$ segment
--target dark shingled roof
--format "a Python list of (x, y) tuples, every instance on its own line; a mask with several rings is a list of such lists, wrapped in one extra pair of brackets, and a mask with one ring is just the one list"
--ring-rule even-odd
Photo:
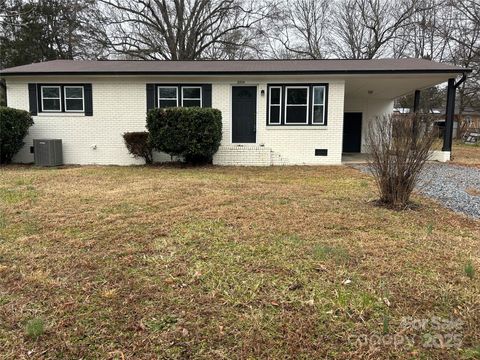
[(268, 60), (200, 61), (144, 61), (140, 60), (134, 61), (112, 60), (99, 61), (57, 60), (14, 67), (2, 70), (0, 76), (23, 75), (34, 75), (49, 74), (53, 75), (100, 74), (123, 74), (127, 75), (144, 74), (158, 74), (199, 75), (206, 74), (210, 75), (247, 74), (362, 74), (417, 73), (459, 73), (472, 71), (461, 67), (420, 59), (384, 59), (362, 60), (335, 60)]

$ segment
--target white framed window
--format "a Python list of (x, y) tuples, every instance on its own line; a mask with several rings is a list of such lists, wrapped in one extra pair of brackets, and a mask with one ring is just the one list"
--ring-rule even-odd
[(309, 94), (309, 86), (286, 86), (285, 89), (286, 94), (285, 109), (285, 124), (308, 124)]
[(84, 90), (83, 86), (64, 86), (64, 106), (65, 112), (84, 112), (85, 107), (84, 104)]
[(269, 124), (281, 124), (281, 108), (282, 90), (282, 86), (270, 86), (269, 89), (269, 115), (268, 113)]
[(326, 90), (325, 86), (313, 86), (313, 90), (312, 113), (312, 124), (322, 125), (325, 124), (325, 104)]
[(61, 86), (41, 86), (41, 103), (43, 112), (62, 112), (61, 105)]
[(202, 107), (202, 87), (200, 86), (186, 86), (181, 88), (182, 90), (182, 107)]
[(158, 89), (158, 108), (178, 107), (178, 87), (174, 86), (159, 86)]

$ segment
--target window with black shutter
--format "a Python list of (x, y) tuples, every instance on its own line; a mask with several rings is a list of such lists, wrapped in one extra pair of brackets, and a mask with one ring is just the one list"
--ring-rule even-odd
[(30, 111), (33, 115), (44, 113), (79, 113), (88, 116), (93, 116), (92, 101), (92, 84), (67, 84), (50, 83), (46, 84), (28, 84)]

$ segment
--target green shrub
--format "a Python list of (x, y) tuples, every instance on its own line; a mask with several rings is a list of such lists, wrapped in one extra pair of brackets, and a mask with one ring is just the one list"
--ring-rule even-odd
[(130, 154), (131, 154), (136, 158), (140, 157), (144, 159), (146, 164), (151, 164), (153, 160), (152, 153), (152, 148), (151, 144), (149, 140), (149, 132), (127, 132), (122, 135), (126, 146)]
[(165, 109), (153, 109), (148, 112), (147, 117), (147, 128), (150, 134), (150, 140), (154, 149), (171, 155), (182, 156), (186, 162), (198, 164), (210, 162), (214, 153), (218, 150), (222, 135), (222, 124), (221, 113), (219, 110), (210, 108), (169, 108)]
[(5, 164), (10, 163), (13, 157), (24, 145), (23, 139), (27, 135), (29, 127), (33, 125), (33, 120), (29, 112), (25, 111), (2, 106), (0, 106), (0, 164)]

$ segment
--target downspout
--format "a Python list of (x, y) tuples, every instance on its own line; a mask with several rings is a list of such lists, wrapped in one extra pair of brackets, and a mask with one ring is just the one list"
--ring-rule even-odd
[(467, 76), (466, 72), (463, 72), (462, 77), (454, 86), (455, 89), (457, 89), (460, 85), (466, 81), (467, 77)]

